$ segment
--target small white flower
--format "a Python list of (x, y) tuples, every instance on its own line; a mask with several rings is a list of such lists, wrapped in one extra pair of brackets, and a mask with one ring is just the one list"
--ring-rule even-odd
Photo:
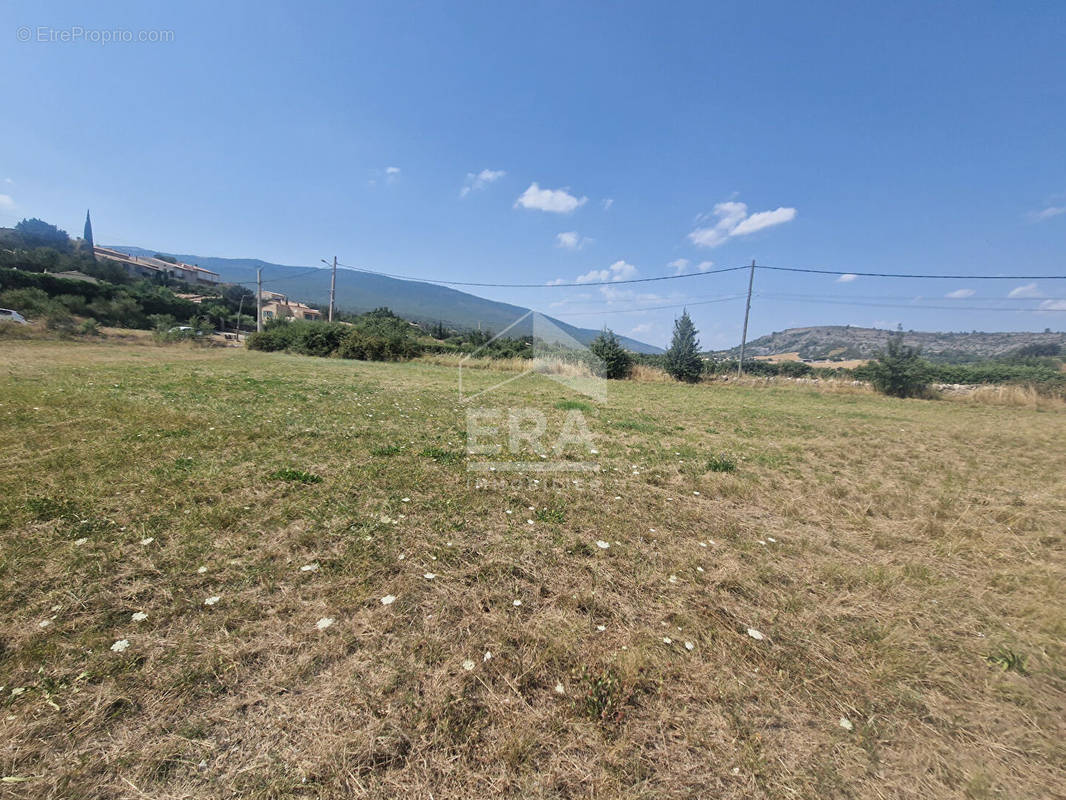
[(603, 632), (607, 629), (605, 625), (597, 625), (595, 629), (599, 632)]
[(596, 449), (594, 449), (590, 448), (590, 454), (596, 455), (600, 452)]
[(316, 626), (318, 630), (324, 630), (333, 625), (334, 619), (330, 617), (323, 617), (316, 622)]
[(130, 643), (127, 639), (118, 640), (112, 644), (110, 649), (114, 652), (123, 652), (128, 648)]
[(403, 499), (402, 497), (402, 502), (406, 502), (404, 503), (410, 502), (410, 498), (408, 497), (404, 497)]
[(553, 690), (560, 695), (564, 695), (566, 692), (565, 686), (560, 682), (558, 682)]
[(759, 544), (764, 546), (766, 545), (766, 541), (762, 540), (758, 540), (758, 542)]
[(140, 545), (147, 546), (151, 544), (155, 541), (154, 537), (148, 537), (140, 540)]
[(513, 514), (513, 511), (511, 509), (507, 509), (506, 511), (505, 509), (505, 514), (509, 515)]
[(205, 566), (200, 566), (197, 570), (198, 575), (199, 574), (203, 574), (207, 572), (208, 570), (209, 569)]
[(405, 560), (406, 555), (402, 553), (398, 555), (398, 560), (403, 561), (401, 560)]
[(747, 634), (752, 638), (760, 641), (765, 639), (765, 637), (762, 633), (757, 630), (752, 628), (747, 628)]
[(708, 546), (706, 542), (701, 541), (701, 542), (697, 543), (699, 544), (699, 546), (707, 548), (706, 547)]
[(144, 612), (139, 611), (131, 614), (131, 621), (138, 622), (146, 620), (148, 615)]
[(839, 721), (839, 726), (848, 731), (853, 731), (854, 727), (851, 721), (845, 717), (841, 717)]
[(518, 599), (517, 599), (513, 601), (513, 606), (515, 607), (519, 607), (522, 605), (522, 601)]
[(677, 579), (676, 575), (670, 575), (668, 579), (670, 583), (676, 583)]
[(47, 619), (46, 619), (39, 622), (38, 625), (41, 628), (45, 628), (51, 625), (51, 620)]
[(83, 537), (78, 539), (74, 541), (74, 545), (77, 546), (81, 546), (87, 543), (88, 539)]
[(704, 568), (700, 566), (697, 566), (696, 569), (698, 573), (704, 573)]
[(534, 524), (534, 520), (532, 519), (527, 519), (527, 524), (531, 524), (530, 525)]
[(22, 694), (26, 691), (26, 687), (13, 687), (11, 690), (11, 696), (16, 697)]
[(776, 543), (778, 541), (774, 538), (769, 536), (767, 536), (767, 541), (768, 541), (772, 543)]
[(694, 643), (690, 641), (685, 641), (684, 645), (686, 650), (691, 651), (694, 649)]
[(610, 547), (610, 543), (606, 541), (602, 540), (597, 540), (596, 543), (597, 547), (601, 549), (607, 549)]
[(653, 533), (657, 531), (656, 530), (655, 528), (649, 528), (649, 531)]
[(531, 506), (527, 508), (529, 509), (527, 510), (531, 511), (535, 511), (535, 507)]
[(620, 496), (615, 496), (614, 500), (620, 500), (623, 498)]
[(672, 639), (669, 637), (663, 637), (663, 642), (666, 644), (672, 644)]
[(471, 659), (467, 659), (462, 662), (462, 666), (464, 670), (469, 671), (473, 670), (475, 666), (475, 662)]
[(699, 496), (700, 494), (700, 492), (698, 491), (694, 491), (693, 494), (695, 496)]
[(483, 657), (483, 662), (487, 662), (492, 658), (492, 654), (490, 651), (486, 651)]
[(212, 606), (216, 604), (221, 600), (220, 596), (211, 596), (206, 598), (204, 602), (205, 605)]
[(436, 578), (436, 574), (431, 572), (426, 572), (423, 577), (428, 580), (433, 580)]
[(313, 563), (306, 564), (300, 567), (300, 572), (317, 572), (319, 569), (319, 562), (311, 562)]
[(382, 597), (380, 601), (382, 605), (389, 605), (393, 603), (397, 598), (393, 595), (390, 594)]

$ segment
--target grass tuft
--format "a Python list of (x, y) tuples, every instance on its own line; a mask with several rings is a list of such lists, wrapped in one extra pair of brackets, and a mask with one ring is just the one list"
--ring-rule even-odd
[(323, 478), (320, 476), (307, 471), (293, 468), (282, 468), (270, 473), (269, 477), (273, 479), (304, 484), (314, 484), (322, 482)]

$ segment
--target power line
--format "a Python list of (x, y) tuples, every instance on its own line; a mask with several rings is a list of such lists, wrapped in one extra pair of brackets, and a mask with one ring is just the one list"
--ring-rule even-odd
[[(924, 309), (935, 310), (972, 311), (976, 310), (989, 311), (1001, 311), (1026, 312), (1043, 310), (1037, 306), (1017, 307), (993, 306), (930, 305), (910, 304), (889, 304), (845, 301), (841, 300), (819, 300), (814, 302), (819, 303), (861, 307), (870, 307), (920, 310)], [(756, 296), (788, 302), (795, 302), (810, 303), (810, 300), (779, 295), (769, 294), (759, 294)]]
[(764, 265), (758, 265), (759, 269), (789, 272), (823, 274), (840, 276), (845, 275), (852, 275), (859, 277), (903, 278), (924, 279), (979, 280), (1066, 280), (1066, 275), (941, 275), (906, 273), (888, 273), (841, 271), (810, 268), (784, 267)]
[(564, 288), (610, 286), (671, 280), (732, 272), (747, 269), (751, 266), (730, 267), (680, 275), (600, 281), (532, 283), (504, 283), (452, 281), (428, 278), (422, 278), (376, 271), (338, 262), (338, 265), (353, 270), (374, 275), (402, 280), (452, 286), (488, 287), (497, 288)]
[[(723, 268), (685, 274), (599, 281), (528, 283), (515, 283), (456, 281), (419, 277), (379, 271), (339, 262), (338, 266), (366, 274), (401, 280), (447, 286), (459, 286), (489, 288), (535, 288), (540, 289), (612, 286), (678, 280), (733, 272), (750, 269), (750, 265)], [(957, 280), (1066, 280), (1066, 275), (994, 275), (869, 272), (761, 265), (756, 264), (756, 269), (798, 273), (864, 277)], [(303, 272), (264, 281), (269, 284), (294, 280), (313, 272), (322, 271), (318, 268), (311, 268)], [(240, 284), (251, 284), (255, 281), (245, 281)]]
[(554, 313), (550, 316), (561, 317), (596, 316), (611, 314), (634, 313), (655, 310), (673, 309), (704, 305), (743, 299), (746, 294), (735, 294), (737, 295), (724, 296), (702, 301), (696, 301), (671, 305), (663, 305), (599, 311)]

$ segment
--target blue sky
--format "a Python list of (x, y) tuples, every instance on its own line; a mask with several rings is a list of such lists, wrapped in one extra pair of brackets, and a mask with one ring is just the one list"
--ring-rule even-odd
[[(425, 278), (547, 283), (557, 279), (647, 277), (751, 263), (853, 270), (1003, 275), (1066, 274), (1066, 14), (1065, 3), (376, 3), (9, 3), (0, 8), (0, 65), (7, 113), (0, 129), (0, 226), (36, 215), (77, 233), (90, 206), (98, 242), (310, 266), (335, 254), (345, 263)], [(753, 336), (796, 325), (830, 323), (950, 330), (1066, 330), (1066, 281), (893, 281), (759, 272), (750, 328)], [(650, 284), (527, 290), (492, 289), (477, 293), (664, 344), (676, 310), (621, 311), (687, 302), (707, 347), (737, 343), (744, 302), (704, 302), (744, 292), (746, 274), (732, 273)], [(93, 31), (167, 31), (168, 42), (101, 42)]]

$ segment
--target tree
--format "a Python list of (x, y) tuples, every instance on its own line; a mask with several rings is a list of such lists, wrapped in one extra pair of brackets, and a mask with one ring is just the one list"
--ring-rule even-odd
[(629, 352), (623, 348), (617, 334), (605, 327), (590, 344), (588, 349), (605, 364), (605, 377), (609, 379), (626, 379), (632, 370), (632, 358)]
[(904, 345), (902, 332), (889, 336), (886, 348), (878, 352), (875, 359), (865, 369), (875, 389), (887, 395), (902, 398), (921, 396), (927, 392), (930, 373), (928, 364), (922, 359), (918, 348)]
[(666, 354), (665, 361), (665, 369), (671, 376), (680, 381), (694, 383), (698, 381), (703, 369), (703, 361), (699, 354), (699, 341), (696, 336), (698, 332), (686, 310), (684, 310), (682, 316), (675, 321), (675, 326), (671, 345)]
[(26, 247), (51, 247), (62, 252), (70, 251), (70, 240), (68, 234), (55, 226), (36, 218), (22, 220), (16, 224), (15, 229), (21, 237)]

